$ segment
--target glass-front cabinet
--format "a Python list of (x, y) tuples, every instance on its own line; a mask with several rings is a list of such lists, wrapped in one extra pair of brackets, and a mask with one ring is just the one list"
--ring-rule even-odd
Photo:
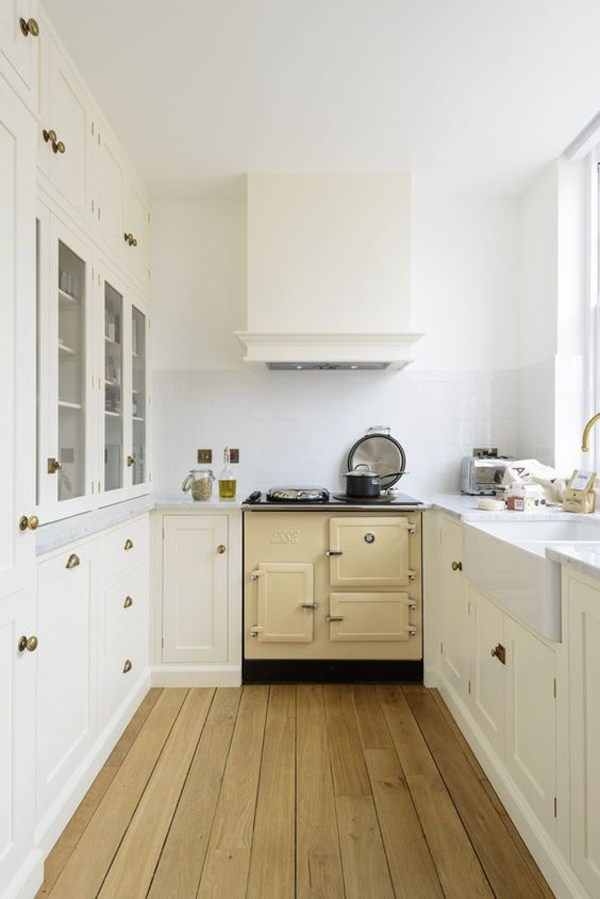
[(54, 520), (150, 491), (148, 440), (150, 398), (148, 394), (149, 374), (148, 341), (149, 315), (145, 305), (120, 278), (99, 260), (88, 245), (40, 203), (37, 225), (37, 451), (38, 461), (37, 494), (39, 514), (42, 521)]

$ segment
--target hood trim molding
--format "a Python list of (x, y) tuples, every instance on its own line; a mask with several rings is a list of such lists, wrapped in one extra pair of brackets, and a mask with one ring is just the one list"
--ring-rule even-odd
[(243, 361), (251, 367), (262, 368), (269, 363), (318, 363), (327, 364), (344, 363), (349, 365), (353, 363), (385, 363), (385, 369), (400, 369), (413, 361), (412, 347), (424, 334), (415, 332), (395, 333), (369, 333), (363, 334), (341, 333), (262, 333), (243, 331), (233, 332), (246, 351)]

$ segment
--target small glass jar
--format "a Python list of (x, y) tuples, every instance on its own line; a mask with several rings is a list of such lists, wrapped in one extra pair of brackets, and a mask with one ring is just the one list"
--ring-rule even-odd
[(212, 469), (192, 469), (183, 481), (182, 486), (183, 492), (191, 491), (192, 498), (196, 501), (206, 501), (212, 499), (213, 485), (215, 478)]

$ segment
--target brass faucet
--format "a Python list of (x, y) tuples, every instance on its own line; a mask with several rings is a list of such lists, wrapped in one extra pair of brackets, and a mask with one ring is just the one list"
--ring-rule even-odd
[(583, 433), (582, 440), (582, 452), (589, 452), (589, 436), (592, 429), (597, 422), (600, 421), (600, 413), (596, 413), (596, 414), (592, 416), (585, 426)]

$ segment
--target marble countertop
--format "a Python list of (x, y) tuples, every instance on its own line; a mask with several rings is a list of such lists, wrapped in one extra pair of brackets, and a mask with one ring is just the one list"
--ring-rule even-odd
[(592, 543), (583, 549), (581, 544), (561, 544), (560, 548), (556, 545), (547, 547), (545, 553), (547, 558), (562, 565), (567, 565), (588, 576), (600, 580), (600, 543), (594, 544)]

